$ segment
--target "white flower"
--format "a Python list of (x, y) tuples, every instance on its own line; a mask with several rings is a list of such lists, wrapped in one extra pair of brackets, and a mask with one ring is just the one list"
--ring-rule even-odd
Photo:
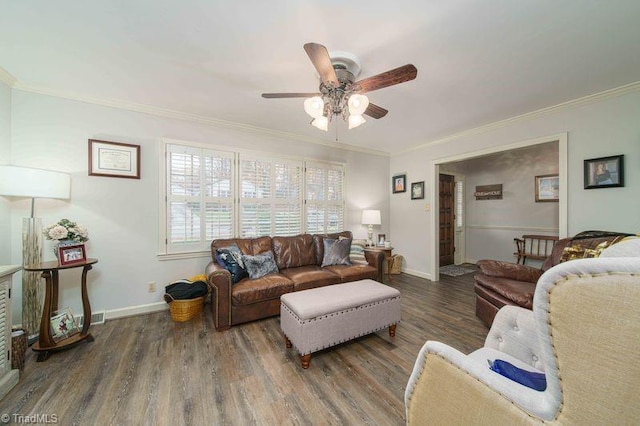
[(48, 234), (50, 238), (55, 240), (59, 240), (67, 238), (68, 234), (69, 234), (67, 230), (64, 226), (60, 225), (56, 225), (54, 226), (48, 230)]

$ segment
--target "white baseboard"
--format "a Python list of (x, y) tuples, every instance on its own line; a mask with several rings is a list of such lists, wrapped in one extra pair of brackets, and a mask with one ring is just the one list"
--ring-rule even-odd
[(431, 280), (432, 276), (430, 273), (427, 273), (415, 270), (410, 269), (402, 268), (402, 272), (410, 275), (415, 276), (426, 279)]
[(167, 302), (157, 302), (149, 304), (134, 306), (116, 309), (106, 311), (105, 320), (108, 320), (138, 315), (153, 313), (163, 311), (169, 309)]

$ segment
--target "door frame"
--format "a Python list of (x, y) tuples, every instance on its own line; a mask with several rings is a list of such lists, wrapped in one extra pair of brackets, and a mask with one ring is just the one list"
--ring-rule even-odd
[(558, 142), (559, 207), (558, 213), (559, 217), (559, 238), (566, 238), (568, 231), (568, 155), (568, 132), (522, 141), (511, 144), (492, 147), (476, 151), (435, 159), (428, 164), (428, 175), (432, 176), (429, 183), (430, 201), (432, 214), (429, 229), (430, 233), (433, 237), (430, 242), (431, 247), (429, 259), (430, 265), (430, 275), (432, 281), (439, 281), (439, 235), (438, 231), (439, 219), (438, 181), (440, 172), (440, 164), (470, 159), (490, 154), (552, 142)]

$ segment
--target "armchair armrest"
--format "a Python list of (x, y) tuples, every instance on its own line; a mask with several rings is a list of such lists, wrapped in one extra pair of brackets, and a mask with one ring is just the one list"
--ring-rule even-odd
[(365, 258), (370, 266), (372, 266), (377, 269), (378, 273), (377, 274), (377, 282), (383, 282), (383, 262), (385, 262), (385, 256), (384, 252), (376, 251), (365, 251)]
[(480, 260), (477, 263), (482, 273), (488, 276), (498, 277), (527, 282), (536, 283), (542, 274), (543, 272), (540, 270), (529, 266), (500, 261), (494, 260)]
[(221, 331), (229, 329), (231, 325), (231, 296), (232, 280), (230, 272), (221, 266), (214, 260), (207, 265), (205, 270), (205, 274), (207, 278), (207, 283), (212, 290), (212, 312), (215, 326), (217, 331)]

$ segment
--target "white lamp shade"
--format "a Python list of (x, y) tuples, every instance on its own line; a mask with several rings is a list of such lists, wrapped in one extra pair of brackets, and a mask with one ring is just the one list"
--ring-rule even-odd
[(349, 113), (352, 115), (362, 115), (365, 111), (369, 105), (369, 101), (367, 97), (363, 95), (358, 94), (354, 94), (349, 97), (348, 101)]
[(380, 211), (378, 210), (363, 210), (362, 215), (362, 221), (361, 223), (365, 225), (380, 225), (381, 223), (381, 218)]
[(306, 99), (304, 102), (304, 109), (307, 114), (314, 118), (317, 118), (323, 115), (324, 111), (324, 102), (321, 97), (316, 96)]
[(312, 121), (312, 125), (317, 128), (324, 131), (328, 131), (328, 118), (324, 116), (321, 116), (316, 118)]
[(366, 122), (366, 120), (361, 116), (363, 115), (350, 115), (348, 121), (348, 128), (351, 129), (355, 128)]
[(34, 198), (43, 198), (66, 199), (70, 198), (70, 175), (64, 173), (31, 168), (12, 166), (0, 166), (0, 195), (5, 196), (25, 197)]

